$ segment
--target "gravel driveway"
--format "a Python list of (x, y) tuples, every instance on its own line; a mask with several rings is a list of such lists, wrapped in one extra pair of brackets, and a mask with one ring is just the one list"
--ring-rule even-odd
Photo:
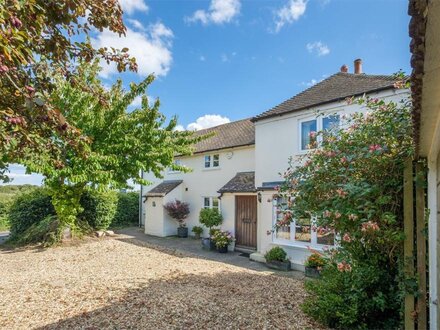
[(17, 251), (0, 250), (1, 267), (0, 272), (0, 328), (9, 329), (43, 328), (48, 329), (71, 329), (75, 328), (100, 329), (106, 328), (119, 329), (254, 329), (271, 328), (290, 329), (319, 328), (319, 326), (304, 315), (298, 307), (305, 297), (302, 280), (272, 275), (204, 259), (188, 254), (180, 253), (119, 236), (115, 238), (94, 239), (44, 250), (32, 249)]

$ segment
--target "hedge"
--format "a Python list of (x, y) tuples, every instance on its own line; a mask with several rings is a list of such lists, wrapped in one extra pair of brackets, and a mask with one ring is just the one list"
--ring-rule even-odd
[(89, 190), (85, 192), (81, 198), (80, 203), (84, 210), (79, 216), (80, 219), (83, 220), (89, 224), (91, 228), (98, 230), (104, 230), (108, 228), (112, 222), (114, 218), (116, 213), (117, 201), (118, 196), (114, 191), (106, 192), (101, 192)]
[(138, 224), (139, 218), (139, 192), (130, 192), (128, 193), (118, 193), (117, 196), (118, 197), (116, 213), (111, 223), (111, 227), (122, 227), (131, 225)]
[[(41, 239), (52, 238), (59, 233), (56, 227), (57, 222), (53, 220), (56, 214), (51, 202), (51, 198), (47, 189), (40, 187), (22, 194), (10, 201), (10, 205), (4, 199), (0, 204), (0, 228), (4, 217), (4, 223), (10, 222), (11, 240), (16, 242), (25, 243), (37, 242)], [(81, 205), (84, 210), (80, 213), (79, 217), (84, 226), (81, 230), (91, 229), (94, 230), (106, 230), (109, 226), (116, 227), (120, 227), (137, 224), (139, 215), (139, 206), (138, 201), (139, 195), (137, 192), (123, 193), (117, 193), (113, 191), (107, 192), (100, 192), (93, 190), (88, 190), (81, 198)], [(52, 231), (46, 235), (44, 233), (45, 228)]]
[(34, 224), (39, 222), (49, 216), (55, 215), (55, 211), (51, 202), (51, 198), (47, 189), (43, 188), (38, 188), (36, 189), (22, 194), (17, 197), (11, 206), (8, 217), (10, 225), (11, 237), (13, 238), (21, 235), (30, 227)]

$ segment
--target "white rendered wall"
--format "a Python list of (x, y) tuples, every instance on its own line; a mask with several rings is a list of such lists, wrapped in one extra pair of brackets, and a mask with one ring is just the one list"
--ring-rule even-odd
[[(261, 187), (263, 182), (269, 182), (284, 181), (278, 173), (283, 173), (288, 168), (288, 160), (291, 156), (295, 157), (304, 155), (304, 152), (300, 151), (300, 138), (299, 125), (300, 121), (306, 118), (316, 117), (316, 112), (331, 114), (337, 113), (341, 115), (357, 112), (366, 112), (367, 109), (358, 105), (347, 105), (346, 102), (337, 102), (320, 107), (313, 108), (294, 113), (255, 122), (256, 140), (255, 158), (256, 164), (255, 168), (256, 184), (257, 187)], [(272, 247), (276, 245), (283, 246), (292, 262), (297, 264), (302, 265), (307, 257), (311, 253), (306, 247), (288, 243), (287, 244), (273, 243), (272, 235), (267, 235), (267, 231), (272, 229), (273, 223), (273, 213), (272, 196), (275, 191), (262, 191), (262, 201), (258, 206), (258, 251), (263, 254)], [(371, 97), (382, 98), (388, 101), (400, 102), (403, 99), (407, 99), (409, 95), (407, 90), (396, 90), (370, 94)], [(300, 165), (299, 160), (295, 165)]]

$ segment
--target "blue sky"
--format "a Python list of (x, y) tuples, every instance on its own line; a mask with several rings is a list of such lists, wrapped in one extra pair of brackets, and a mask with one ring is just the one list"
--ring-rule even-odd
[[(347, 64), (352, 72), (354, 59), (362, 58), (364, 72), (372, 74), (391, 74), (401, 69), (410, 73), (407, 0), (276, 0), (272, 1), (258, 0), (120, 0), (124, 11), (124, 17), (128, 30), (125, 39), (107, 32), (92, 35), (95, 46), (109, 45), (121, 48), (127, 46), (138, 61), (139, 69), (138, 74), (129, 73), (119, 74), (111, 67), (104, 67), (102, 80), (106, 84), (111, 84), (118, 76), (127, 84), (131, 81), (139, 81), (153, 71), (158, 77), (148, 91), (150, 96), (160, 98), (162, 112), (168, 117), (178, 115), (180, 128), (198, 129), (259, 114), (339, 70), (342, 64)], [(21, 177), (21, 181), (32, 182), (32, 177)], [(19, 169), (14, 167), (15, 174)]]

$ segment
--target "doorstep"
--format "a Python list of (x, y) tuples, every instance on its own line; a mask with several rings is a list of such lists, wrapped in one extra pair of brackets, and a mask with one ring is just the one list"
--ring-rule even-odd
[(249, 257), (250, 260), (262, 263), (265, 263), (266, 261), (264, 257), (265, 256), (260, 253), (257, 252), (251, 253)]

